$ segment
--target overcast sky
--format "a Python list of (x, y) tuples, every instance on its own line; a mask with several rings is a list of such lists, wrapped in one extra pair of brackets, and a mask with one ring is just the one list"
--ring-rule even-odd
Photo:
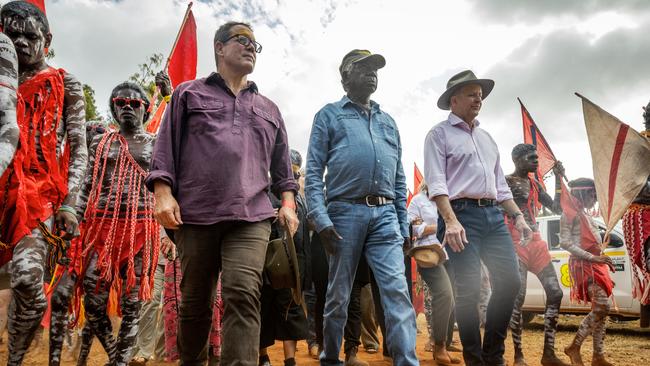
[[(195, 1), (193, 9), (198, 29), (198, 77), (206, 76), (215, 69), (211, 39), (217, 27), (228, 20), (243, 20), (252, 23), (257, 39), (264, 47), (251, 78), (257, 83), (260, 91), (278, 104), (286, 122), (291, 146), (306, 154), (313, 116), (323, 105), (343, 97), (338, 66), (344, 54), (357, 47), (385, 55), (388, 64), (379, 73), (379, 87), (373, 97), (397, 122), (402, 137), (404, 166), (411, 187), (413, 161), (422, 167), (424, 138), (430, 127), (447, 118), (447, 112), (437, 109), (436, 102), (452, 75), (469, 67), (479, 76), (496, 80), (495, 89), (485, 101), (479, 120), (498, 142), (506, 174), (512, 171), (511, 148), (522, 140), (521, 117), (517, 97), (522, 99), (559, 159), (564, 161), (568, 177), (592, 176), (591, 160), (579, 100), (573, 93), (579, 92), (638, 130), (642, 128), (642, 108), (650, 98), (650, 0), (475, 0), (436, 1), (386, 0), (290, 0), (209, 1)], [(106, 110), (110, 89), (138, 70), (136, 66), (153, 53), (168, 55), (188, 2), (169, 0), (46, 0), (56, 56), (53, 64), (63, 67), (94, 88), (100, 109)]]

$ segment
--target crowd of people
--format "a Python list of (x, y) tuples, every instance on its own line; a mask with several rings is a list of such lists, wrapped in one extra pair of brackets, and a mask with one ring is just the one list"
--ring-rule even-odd
[[(560, 204), (564, 169), (560, 161), (552, 168), (556, 178), (554, 198), (534, 176), (539, 164), (535, 145), (519, 144), (512, 149), (515, 172), (504, 175), (497, 144), (476, 118), (496, 83), (466, 70), (451, 77), (436, 106), (450, 112), (447, 119), (433, 126), (425, 138), (423, 184), (407, 206), (407, 185), (402, 163), (402, 141), (395, 120), (370, 97), (377, 90), (378, 72), (386, 63), (384, 56), (355, 48), (343, 57), (339, 69), (344, 96), (322, 107), (314, 117), (305, 161), (290, 145), (281, 111), (249, 78), (261, 48), (249, 23), (227, 22), (219, 27), (213, 39), (216, 73), (178, 85), (173, 91), (164, 71), (156, 76), (156, 86), (169, 105), (157, 135), (144, 131), (150, 112), (150, 97), (139, 84), (124, 81), (113, 88), (108, 103), (113, 126), (85, 120), (82, 85), (68, 71), (48, 66), (45, 55), (52, 39), (46, 14), (26, 0), (6, 3), (0, 13), (0, 228), (0, 297), (8, 306), (8, 365), (20, 365), (43, 325), (49, 327), (49, 365), (60, 365), (64, 340), (73, 332), (80, 337), (72, 352), (79, 365), (86, 365), (93, 338), (97, 337), (111, 365), (144, 365), (150, 360), (180, 360), (180, 365), (271, 365), (267, 348), (282, 340), (285, 366), (295, 365), (297, 341), (307, 340), (309, 354), (323, 365), (367, 366), (358, 354), (361, 346), (369, 353), (381, 352), (396, 365), (418, 365), (411, 261), (414, 257), (425, 297), (429, 342), (427, 350), (438, 365), (504, 365), (505, 338), (510, 327), (514, 346), (514, 366), (524, 366), (522, 316), (528, 271), (538, 276), (546, 294), (542, 365), (583, 365), (580, 346), (590, 334), (594, 343), (591, 366), (609, 366), (604, 347), (606, 322), (613, 285), (609, 272), (613, 262), (604, 254), (600, 234), (589, 211), (597, 204), (594, 180), (583, 177), (570, 182), (572, 211)], [(547, 245), (541, 237), (535, 220), (542, 206), (561, 216), (560, 244), (571, 254), (572, 299), (592, 303), (572, 342), (564, 348), (568, 363), (556, 355), (555, 337), (562, 294)], [(650, 188), (647, 184), (624, 219), (634, 233), (635, 261), (650, 269), (647, 222)], [(482, 284), (488, 282), (492, 292), (482, 318), (480, 309)], [(461, 345), (452, 339), (457, 324)], [(339, 360), (342, 344), (345, 360)]]

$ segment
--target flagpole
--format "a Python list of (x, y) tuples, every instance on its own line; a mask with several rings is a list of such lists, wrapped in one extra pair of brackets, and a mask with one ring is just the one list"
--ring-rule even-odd
[[(173, 54), (177, 46), (180, 37), (189, 16), (193, 4), (192, 0), (188, 5), (180, 27), (174, 42), (171, 50), (166, 60), (163, 70), (168, 75), (168, 68)], [(152, 111), (154, 104), (156, 104), (160, 90), (157, 86), (152, 97), (150, 105)]]

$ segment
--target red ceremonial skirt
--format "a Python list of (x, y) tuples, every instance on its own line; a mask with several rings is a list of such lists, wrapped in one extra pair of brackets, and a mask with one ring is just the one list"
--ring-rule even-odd
[(551, 261), (551, 257), (549, 252), (548, 245), (541, 237), (540, 232), (533, 232), (533, 236), (531, 241), (526, 246), (522, 246), (520, 243), (521, 237), (519, 231), (510, 222), (508, 226), (512, 237), (515, 250), (520, 260), (526, 267), (530, 271), (535, 274), (540, 273)]

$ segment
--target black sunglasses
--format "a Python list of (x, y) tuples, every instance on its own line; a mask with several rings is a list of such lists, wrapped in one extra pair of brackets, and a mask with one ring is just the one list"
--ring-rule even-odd
[(232, 39), (236, 39), (237, 42), (245, 47), (247, 47), (251, 44), (253, 44), (254, 49), (256, 53), (261, 53), (262, 49), (262, 45), (246, 36), (240, 34), (236, 34), (226, 39), (224, 43), (225, 43)]

